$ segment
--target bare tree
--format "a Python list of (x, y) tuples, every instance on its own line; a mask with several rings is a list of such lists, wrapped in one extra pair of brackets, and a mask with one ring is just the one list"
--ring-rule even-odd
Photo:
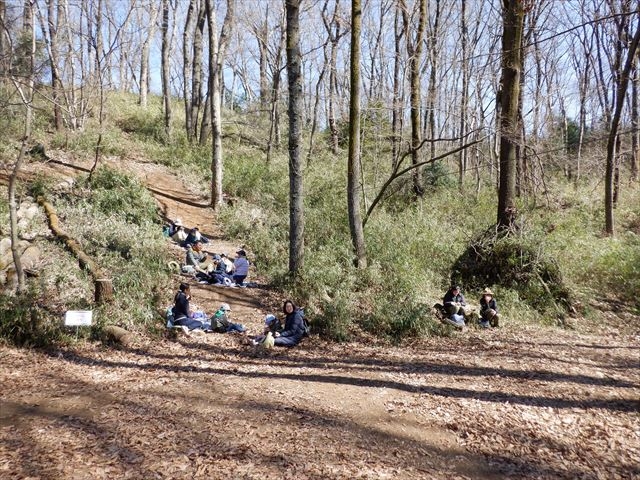
[(330, 143), (332, 154), (337, 155), (339, 151), (339, 137), (337, 121), (336, 104), (336, 97), (338, 88), (337, 67), (337, 58), (340, 39), (347, 33), (347, 30), (342, 28), (342, 21), (340, 11), (340, 0), (335, 0), (333, 13), (330, 18), (327, 14), (327, 9), (323, 8), (322, 15), (324, 25), (327, 33), (330, 46), (329, 63), (328, 67), (329, 71), (328, 90), (328, 123), (331, 139)]
[(300, 273), (304, 263), (304, 221), (303, 166), (301, 156), (302, 100), (302, 85), (300, 39), (300, 0), (286, 0), (286, 47), (289, 101), (289, 181), (290, 185), (289, 196), (290, 223), (289, 228), (289, 274), (294, 277)]
[(350, 89), (349, 138), (348, 175), (347, 197), (349, 222), (352, 242), (354, 247), (357, 268), (367, 268), (367, 263), (364, 235), (360, 209), (360, 87), (360, 67), (361, 49), (360, 42), (362, 9), (360, 0), (352, 0), (351, 7)]
[[(412, 164), (416, 165), (420, 162), (418, 145), (421, 143), (421, 116), (420, 112), (421, 102), (420, 73), (420, 68), (426, 23), (426, 0), (419, 0), (418, 9), (418, 24), (415, 39), (410, 34), (410, 24), (409, 13), (406, 5), (405, 0), (401, 0), (407, 52), (409, 61), (410, 79), (411, 128)], [(412, 171), (413, 191), (418, 196), (422, 196), (424, 192), (424, 188), (422, 180), (422, 168), (417, 168)]]
[(162, 0), (161, 9), (162, 7), (162, 18), (161, 29), (162, 35), (161, 58), (161, 69), (164, 121), (164, 126), (165, 134), (169, 139), (171, 132), (171, 122), (172, 116), (171, 103), (170, 78), (169, 74), (170, 68), (170, 57), (169, 59), (170, 47), (169, 23), (170, 19), (170, 4), (169, 0)]
[(640, 39), (640, 18), (639, 18), (635, 33), (628, 48), (626, 61), (622, 70), (618, 72), (619, 78), (617, 83), (615, 108), (612, 119), (607, 144), (607, 153), (605, 183), (605, 230), (607, 234), (612, 236), (615, 234), (614, 217), (614, 167), (618, 134), (618, 128), (623, 107), (631, 70), (633, 64)]
[(516, 191), (516, 142), (519, 137), (518, 126), (518, 117), (520, 94), (520, 78), (523, 62), (522, 40), (525, 12), (523, 2), (519, 0), (503, 0), (502, 17), (503, 23), (502, 46), (502, 61), (500, 127), (500, 176), (497, 217), (497, 225), (506, 230), (514, 225), (516, 209), (515, 203)]
[[(31, 134), (33, 118), (33, 101), (35, 78), (34, 68), (36, 49), (36, 38), (34, 24), (33, 0), (24, 0), (22, 38), (26, 40), (22, 49), (25, 56), (22, 60), (26, 71), (17, 73), (22, 74), (22, 78), (18, 78), (12, 73), (11, 80), (25, 107), (24, 132), (19, 153), (9, 178), (8, 197), (11, 235), (11, 247), (12, 255), (18, 280), (18, 292), (23, 293), (26, 288), (24, 271), (21, 262), (18, 244), (17, 206), (16, 191), (19, 172), (26, 155), (27, 146), (31, 138)], [(3, 36), (6, 32), (9, 39), (9, 32), (3, 16), (2, 21)], [(15, 50), (9, 46), (12, 51)]]
[(236, 0), (227, 0), (227, 8), (225, 18), (218, 38), (213, 0), (207, 0), (207, 21), (209, 36), (209, 99), (212, 130), (212, 156), (211, 169), (212, 173), (211, 192), (211, 206), (216, 212), (223, 203), (222, 181), (223, 177), (222, 142), (222, 115), (221, 96), (222, 72), (226, 49), (233, 27), (235, 15)]
[(152, 2), (148, 6), (149, 23), (148, 32), (143, 41), (140, 63), (139, 90), (139, 97), (138, 102), (140, 106), (145, 107), (147, 106), (147, 96), (149, 89), (149, 56), (151, 44), (154, 37), (157, 22), (157, 18), (159, 14), (160, 8)]

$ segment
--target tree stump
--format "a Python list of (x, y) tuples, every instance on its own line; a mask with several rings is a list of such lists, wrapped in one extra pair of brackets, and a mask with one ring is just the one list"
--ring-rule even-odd
[(95, 291), (95, 295), (94, 299), (97, 304), (102, 304), (113, 301), (113, 287), (111, 279), (103, 278), (96, 278), (94, 281)]
[(133, 338), (131, 333), (124, 329), (120, 327), (114, 325), (110, 325), (105, 327), (103, 331), (103, 341), (106, 343), (113, 343), (124, 346), (128, 346), (132, 342)]

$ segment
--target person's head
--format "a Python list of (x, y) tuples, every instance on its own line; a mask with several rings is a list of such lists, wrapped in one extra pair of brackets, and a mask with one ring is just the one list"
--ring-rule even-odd
[(230, 306), (226, 303), (222, 303), (219, 309), (220, 310), (226, 313), (231, 311), (231, 310)]
[(265, 325), (269, 326), (278, 319), (272, 314), (269, 314), (265, 316), (265, 321), (264, 319)]
[(183, 225), (182, 222), (180, 218), (178, 218), (173, 222), (174, 224), (174, 226), (178, 227)]
[(243, 249), (241, 249), (236, 252), (237, 257), (246, 257), (246, 251)]
[(190, 288), (189, 284), (185, 283), (181, 283), (179, 287), (179, 290), (184, 293), (187, 294), (189, 294), (190, 290)]
[(454, 295), (458, 295), (460, 292), (461, 291), (460, 286), (456, 285), (452, 285), (450, 289), (451, 291)]
[(494, 294), (493, 293), (489, 288), (485, 288), (482, 293), (482, 294), (486, 301), (492, 300), (490, 299), (493, 298)]
[(222, 259), (220, 255), (217, 254), (213, 255), (212, 260), (217, 263), (218, 263), (223, 260)]
[(297, 308), (295, 304), (290, 300), (285, 300), (283, 304), (283, 313), (287, 315), (297, 310)]
[(202, 247), (202, 243), (198, 241), (193, 244), (193, 249), (198, 252), (201, 251)]

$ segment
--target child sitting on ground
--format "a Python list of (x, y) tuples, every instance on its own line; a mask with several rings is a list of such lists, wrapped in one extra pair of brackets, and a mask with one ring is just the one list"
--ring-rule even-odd
[(211, 318), (211, 327), (215, 332), (222, 333), (237, 332), (242, 333), (246, 331), (246, 328), (241, 324), (231, 322), (228, 315), (231, 310), (230, 306), (224, 302)]

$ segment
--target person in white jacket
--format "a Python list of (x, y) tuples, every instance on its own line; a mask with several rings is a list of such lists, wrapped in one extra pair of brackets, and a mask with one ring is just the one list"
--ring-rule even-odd
[(236, 258), (234, 262), (234, 266), (233, 279), (237, 286), (244, 286), (244, 281), (248, 275), (249, 267), (249, 263), (247, 259), (245, 250), (241, 249), (236, 252)]

